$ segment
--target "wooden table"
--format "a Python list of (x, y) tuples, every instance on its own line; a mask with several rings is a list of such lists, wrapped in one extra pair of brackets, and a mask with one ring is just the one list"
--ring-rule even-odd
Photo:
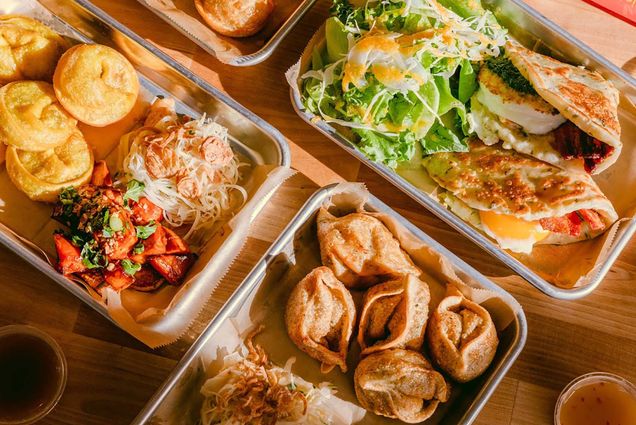
[[(551, 424), (554, 404), (560, 391), (572, 378), (587, 372), (600, 370), (616, 373), (636, 382), (636, 292), (632, 283), (636, 278), (636, 240), (631, 243), (594, 294), (578, 302), (557, 301), (544, 296), (477, 247), (419, 206), (299, 119), (292, 109), (283, 73), (296, 60), (307, 41), (325, 17), (328, 0), (321, 0), (267, 62), (251, 68), (234, 68), (221, 64), (133, 0), (95, 0), (97, 4), (118, 20), (168, 52), (198, 74), (222, 89), (282, 131), (290, 142), (294, 168), (302, 173), (287, 182), (268, 206), (241, 256), (214, 294), (203, 315), (212, 317), (300, 206), (318, 186), (344, 180), (365, 182), (372, 192), (479, 270), (494, 279), (517, 298), (524, 308), (528, 319), (529, 335), (526, 348), (476, 422), (483, 425), (514, 424)], [(55, 337), (62, 345), (70, 366), (68, 386), (59, 406), (41, 423), (48, 424), (128, 424), (168, 374), (202, 328), (198, 325), (176, 344), (152, 351), (110, 323), (6, 249), (0, 247), (0, 324), (27, 323), (41, 328)], [(617, 64), (633, 70), (636, 66), (636, 28), (605, 14), (578, 0), (527, 0), (530, 4)]]

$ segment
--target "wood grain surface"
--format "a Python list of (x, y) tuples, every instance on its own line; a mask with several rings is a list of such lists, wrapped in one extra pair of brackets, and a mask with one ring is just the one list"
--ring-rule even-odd
[[(541, 294), (470, 242), (419, 206), (299, 119), (293, 111), (283, 74), (297, 59), (307, 41), (327, 15), (329, 0), (320, 0), (266, 62), (250, 68), (234, 68), (221, 64), (133, 0), (95, 0), (96, 4), (131, 29), (162, 48), (192, 70), (277, 127), (290, 140), (293, 168), (301, 171), (279, 190), (260, 218), (244, 250), (214, 294), (203, 314), (201, 324), (209, 320), (231, 294), (281, 230), (317, 187), (342, 180), (361, 181), (377, 196), (515, 296), (524, 307), (528, 319), (529, 335), (525, 349), (476, 422), (481, 425), (520, 424), (552, 424), (554, 404), (561, 389), (574, 377), (592, 371), (616, 372), (636, 383), (636, 240), (629, 244), (597, 291), (583, 300), (571, 302), (553, 300)], [(61, 343), (70, 365), (68, 386), (59, 405), (41, 424), (80, 424), (113, 425), (129, 423), (169, 373), (204, 326), (196, 325), (181, 341), (158, 350), (150, 350), (114, 326), (5, 248), (0, 248), (0, 324), (28, 323), (47, 331)], [(629, 70), (636, 68), (636, 28), (596, 9), (580, 0), (526, 0), (529, 4), (617, 64)]]

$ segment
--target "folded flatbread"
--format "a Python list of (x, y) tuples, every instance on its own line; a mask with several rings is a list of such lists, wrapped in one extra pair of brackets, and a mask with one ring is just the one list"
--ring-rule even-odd
[(441, 187), (437, 194), (438, 199), (461, 218), (470, 223), (497, 241), (501, 247), (517, 252), (530, 253), (534, 244), (565, 244), (593, 238), (607, 230), (618, 218), (613, 206), (590, 176), (585, 173), (568, 171), (511, 150), (503, 149), (500, 145), (488, 146), (473, 138), (469, 143), (470, 151), (463, 153), (439, 153), (423, 158), (423, 166), (433, 180)]
[(599, 73), (564, 63), (547, 56), (529, 50), (514, 41), (509, 41), (505, 47), (505, 56), (488, 61), (482, 67), (479, 73), (479, 88), (471, 100), (471, 113), (477, 135), (487, 144), (502, 142), (503, 147), (527, 154), (563, 168), (597, 174), (606, 169), (616, 161), (622, 149), (620, 125), (618, 119), (619, 92), (610, 81), (603, 78)]

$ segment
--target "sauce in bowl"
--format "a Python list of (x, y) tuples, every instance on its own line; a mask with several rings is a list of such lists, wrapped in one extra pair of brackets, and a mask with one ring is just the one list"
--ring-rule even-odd
[(34, 328), (27, 326), (12, 325), (0, 329), (0, 425), (11, 424), (28, 424), (36, 422), (50, 412), (61, 397), (66, 381), (66, 363), (63, 355), (57, 343), (46, 334)]
[(561, 394), (555, 410), (555, 425), (631, 425), (636, 424), (636, 388), (626, 380), (617, 376), (603, 373), (593, 373), (578, 378), (568, 385)]

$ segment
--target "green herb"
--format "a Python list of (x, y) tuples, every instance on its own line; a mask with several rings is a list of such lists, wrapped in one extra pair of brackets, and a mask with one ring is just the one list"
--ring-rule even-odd
[(72, 244), (78, 247), (83, 247), (86, 242), (82, 236), (75, 234), (69, 236)]
[(157, 226), (155, 222), (154, 221), (150, 221), (148, 225), (144, 226), (135, 226), (136, 232), (137, 237), (141, 239), (146, 239), (152, 235), (156, 230)]
[(109, 223), (111, 229), (116, 232), (118, 231), (122, 231), (124, 228), (124, 224), (118, 214), (114, 214), (110, 216)]
[(515, 90), (519, 92), (532, 95), (538, 94), (531, 84), (512, 63), (509, 58), (504, 55), (500, 55), (500, 57), (489, 59), (486, 63), (489, 69), (503, 79), (506, 84)]
[(138, 202), (141, 195), (142, 195), (145, 188), (145, 184), (137, 180), (133, 179), (128, 182), (126, 192), (123, 196), (124, 204), (129, 199)]
[(137, 243), (133, 248), (132, 252), (134, 253), (132, 254), (140, 254), (144, 252), (145, 248), (143, 244), (144, 243)]
[(75, 188), (69, 187), (62, 190), (59, 196), (59, 203), (61, 206), (61, 211), (60, 218), (68, 224), (72, 224), (74, 217), (73, 210), (76, 203), (80, 201), (80, 197)]
[(98, 246), (96, 240), (92, 240), (85, 243), (82, 248), (80, 255), (83, 263), (89, 269), (105, 267), (108, 265), (108, 260), (101, 251)]
[(110, 213), (108, 209), (106, 209), (104, 213), (104, 215), (102, 219), (102, 236), (108, 238), (112, 237), (114, 232), (112, 228), (110, 226)]
[(292, 383), (288, 384), (288, 389), (291, 391), (295, 391), (297, 387), (294, 382), (290, 382)]
[(141, 264), (136, 263), (128, 259), (125, 259), (121, 261), (121, 265), (124, 272), (125, 273), (131, 276), (134, 276), (136, 272), (137, 272), (142, 268)]

